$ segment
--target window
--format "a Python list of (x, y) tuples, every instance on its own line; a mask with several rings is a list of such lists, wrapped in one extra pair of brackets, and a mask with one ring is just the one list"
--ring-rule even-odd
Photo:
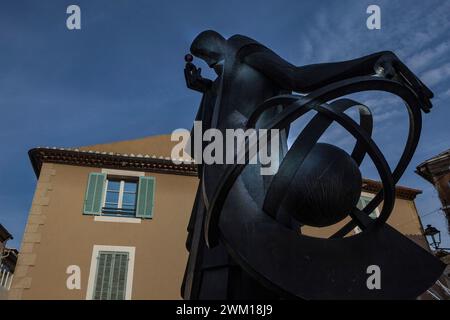
[(93, 299), (96, 300), (124, 300), (125, 296), (127, 269), (129, 257), (128, 252), (114, 252), (100, 251), (97, 258), (98, 261), (95, 285)]
[(144, 172), (138, 172), (107, 169), (103, 169), (102, 172), (93, 172), (89, 174), (83, 209), (83, 214), (87, 215), (106, 216), (105, 219), (116, 219), (113, 217), (125, 217), (121, 220), (132, 220), (128, 217), (133, 217), (145, 219), (149, 219), (153, 218), (156, 177), (146, 176)]
[[(373, 199), (367, 196), (361, 196), (358, 202), (357, 207), (357, 208), (361, 210), (365, 208), (369, 203), (369, 202)], [(379, 215), (378, 208), (377, 208), (369, 214), (369, 217), (373, 218), (371, 219), (376, 219)]]
[(112, 178), (108, 178), (106, 182), (106, 188), (105, 199), (104, 204), (102, 208), (102, 213), (107, 214), (113, 214), (130, 216), (134, 216), (136, 211), (137, 190), (138, 186), (138, 181), (129, 181), (116, 179)]
[[(365, 208), (369, 203), (372, 199), (371, 197), (362, 195), (361, 196), (357, 204), (357, 208), (361, 210)], [(379, 215), (379, 211), (377, 207), (376, 209), (369, 214), (369, 217), (373, 218), (371, 219), (376, 219)], [(354, 229), (354, 233), (359, 233), (362, 231), (359, 227), (355, 227)]]
[(130, 300), (132, 291), (135, 247), (94, 245), (91, 262), (86, 299), (94, 300)]

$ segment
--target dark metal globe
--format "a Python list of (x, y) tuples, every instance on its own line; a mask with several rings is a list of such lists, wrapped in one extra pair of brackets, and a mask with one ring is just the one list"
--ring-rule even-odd
[(362, 180), (360, 171), (357, 164), (344, 150), (332, 145), (318, 142), (305, 159), (296, 173), (292, 180), (287, 194), (282, 202), (280, 209), (287, 212), (302, 224), (319, 227), (329, 226), (338, 222), (347, 216), (356, 205), (361, 194)]

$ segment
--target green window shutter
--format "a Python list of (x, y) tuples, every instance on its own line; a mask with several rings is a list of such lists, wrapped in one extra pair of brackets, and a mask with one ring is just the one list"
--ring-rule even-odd
[(97, 260), (97, 268), (93, 298), (95, 300), (125, 300), (126, 290), (127, 276), (129, 256), (127, 252), (116, 252), (100, 251)]
[(144, 176), (139, 178), (138, 191), (136, 213), (136, 217), (145, 218), (152, 218), (153, 216), (154, 201), (155, 185), (155, 177), (148, 177)]
[(105, 182), (106, 182), (106, 174), (102, 173), (98, 173), (94, 172), (89, 174), (89, 176), (85, 198), (83, 212), (84, 214), (97, 215), (101, 213)]
[[(357, 208), (361, 210), (365, 208), (372, 199), (366, 196), (361, 196), (358, 202), (357, 207)], [(370, 213), (369, 216), (370, 217), (373, 219), (376, 219), (377, 217), (376, 209)]]

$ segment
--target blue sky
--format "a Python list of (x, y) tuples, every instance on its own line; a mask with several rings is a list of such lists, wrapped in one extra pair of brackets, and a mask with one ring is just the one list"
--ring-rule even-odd
[[(445, 246), (450, 247), (445, 218), (439, 213), (428, 214), (441, 206), (434, 188), (413, 172), (417, 164), (450, 147), (450, 37), (450, 1), (221, 1), (208, 1), (70, 0), (37, 1), (1, 0), (0, 5), (0, 144), (2, 152), (0, 163), (0, 221), (16, 237), (9, 245), (19, 247), (33, 195), (36, 180), (27, 155), (28, 149), (38, 146), (70, 147), (129, 139), (170, 132), (176, 128), (190, 128), (200, 99), (199, 95), (185, 88), (183, 76), (183, 57), (196, 34), (205, 29), (214, 29), (228, 37), (237, 33), (248, 35), (268, 46), (292, 63), (299, 65), (348, 59), (383, 50), (393, 50), (435, 92), (434, 107), (431, 113), (424, 116), (423, 133), (420, 144), (411, 164), (401, 181), (405, 185), (423, 190), (416, 203), (424, 224), (430, 223), (442, 230)], [(374, 111), (376, 122), (374, 136), (390, 163), (394, 165), (404, 145), (407, 127), (405, 107), (387, 95), (374, 97), (361, 97)], [(80, 5), (82, 13), (82, 30), (70, 31), (66, 28), (66, 7), (71, 4)], [(381, 8), (381, 30), (367, 30), (366, 25), (366, 7), (377, 3)], [(344, 132), (334, 125), (324, 139), (338, 141), (344, 148), (352, 142)], [(364, 161), (363, 174), (367, 177), (378, 178), (369, 161)]]

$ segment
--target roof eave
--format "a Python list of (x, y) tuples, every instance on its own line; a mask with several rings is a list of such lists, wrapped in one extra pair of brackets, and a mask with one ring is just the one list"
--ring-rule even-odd
[(4, 236), (4, 241), (10, 240), (14, 239), (12, 235), (9, 232), (1, 223), (0, 225), (0, 234), (1, 232)]
[(144, 171), (192, 176), (197, 176), (197, 169), (195, 164), (191, 162), (182, 162), (179, 164), (161, 157), (157, 158), (139, 156), (141, 157), (116, 154), (112, 154), (88, 151), (77, 151), (64, 149), (50, 148), (33, 148), (28, 151), (29, 158), (37, 178), (39, 178), (42, 164), (47, 162), (88, 167), (92, 167), (113, 168), (140, 171)]

